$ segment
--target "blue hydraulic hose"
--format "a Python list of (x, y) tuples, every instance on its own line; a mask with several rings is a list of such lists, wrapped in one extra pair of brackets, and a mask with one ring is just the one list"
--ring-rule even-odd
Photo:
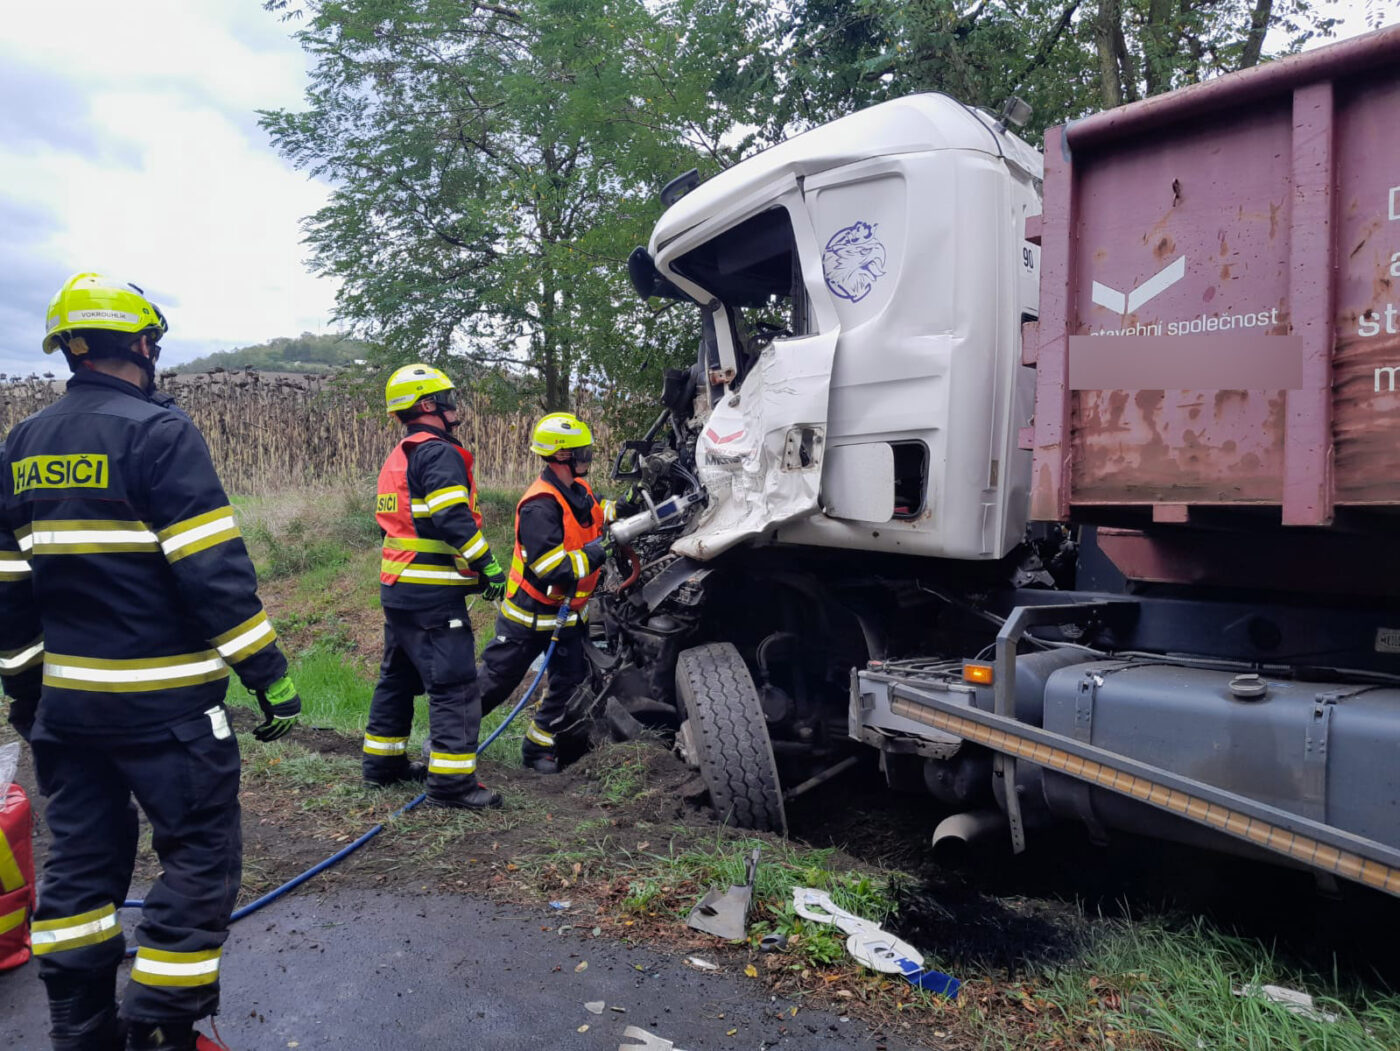
[[(385, 828), (385, 822), (377, 824), (360, 837), (335, 853), (282, 885), (233, 912), (229, 922), (233, 923), (259, 910), (324, 871), (334, 866), (374, 838)], [(533, 682), (502, 722), (478, 748), (478, 753), (483, 752), (498, 738), (528, 703), (542, 680), (557, 646), (559, 629), (555, 629)], [(388, 821), (420, 805), (427, 797), (426, 793), (421, 793), (412, 800), (391, 814)], [(123, 902), (123, 908), (142, 908), (144, 900), (127, 900)], [(135, 948), (127, 950), (128, 957), (135, 953)]]

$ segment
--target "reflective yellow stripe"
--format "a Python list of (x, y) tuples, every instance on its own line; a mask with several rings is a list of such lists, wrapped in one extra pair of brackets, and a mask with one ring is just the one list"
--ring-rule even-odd
[(476, 768), (476, 753), (448, 753), (430, 752), (428, 770), (429, 774), (450, 775), (462, 775), (474, 773)]
[(383, 542), (383, 548), (387, 550), (394, 550), (453, 555), (459, 554), (456, 549), (444, 541), (432, 539), (416, 538), (386, 538)]
[(486, 554), (489, 550), (489, 543), (479, 530), (461, 550), (460, 555), (469, 562), (474, 561)]
[(109, 553), (154, 552), (161, 550), (156, 535), (145, 522), (108, 520), (36, 520), (29, 539), (34, 556)]
[(0, 829), (0, 891), (8, 893), (19, 889), (26, 885), (26, 881), (4, 833)]
[(547, 574), (563, 562), (568, 555), (562, 544), (538, 557), (530, 566), (531, 570), (538, 576), (543, 576)]
[(439, 489), (429, 493), (424, 498), (424, 503), (429, 513), (435, 513), (453, 506), (470, 503), (468, 492), (464, 486), (458, 485)]
[(112, 903), (94, 910), (65, 918), (33, 922), (31, 929), (31, 937), (34, 955), (40, 955), (77, 948), (102, 942), (121, 934), (121, 928)]
[(588, 575), (589, 567), (587, 554), (586, 556), (581, 549), (568, 552), (575, 578), (580, 579)]
[[(537, 615), (524, 610), (509, 599), (505, 599), (501, 601), (500, 610), (501, 614), (512, 621), (541, 630), (553, 630), (557, 622), (557, 615)], [(578, 622), (578, 614), (570, 610), (565, 621), (565, 627), (570, 626)]]
[(423, 584), (452, 586), (475, 585), (478, 581), (476, 574), (465, 576), (454, 568), (421, 566), (391, 562), (387, 559), (381, 561), (381, 572), (393, 575), (399, 580)]
[(153, 949), (141, 945), (138, 949), (131, 973), (131, 980), (150, 986), (185, 987), (208, 985), (218, 982), (221, 948), (194, 952), (175, 952)]
[(555, 744), (555, 737), (551, 734), (539, 726), (538, 723), (532, 720), (526, 732), (525, 736), (531, 741), (544, 747), (553, 747)]
[(176, 688), (224, 679), (229, 674), (227, 665), (214, 650), (205, 652), (164, 657), (121, 660), (72, 656), (49, 653), (44, 658), (43, 685), (56, 688), (105, 692), (130, 692)]
[(31, 575), (33, 569), (22, 551), (0, 551), (0, 581), (10, 581), (22, 579)]
[(431, 517), (429, 509), (426, 503), (418, 502), (411, 502), (411, 511), (414, 518), (424, 518)]
[(366, 733), (363, 745), (363, 750), (366, 754), (391, 756), (406, 754), (408, 737), (384, 737)]
[(211, 640), (223, 660), (231, 664), (236, 664), (273, 643), (277, 637), (263, 610), (241, 624)]
[(23, 525), (18, 527), (14, 531), (14, 537), (21, 553), (27, 553), (31, 551), (32, 546), (31, 525)]
[(0, 936), (21, 926), (27, 918), (28, 908), (26, 906), (7, 914), (0, 914)]
[(42, 635), (25, 646), (15, 650), (0, 651), (0, 674), (15, 674), (37, 664), (43, 657), (44, 651)]
[(156, 535), (168, 561), (173, 562), (240, 536), (232, 506), (225, 506), (179, 522), (159, 531)]

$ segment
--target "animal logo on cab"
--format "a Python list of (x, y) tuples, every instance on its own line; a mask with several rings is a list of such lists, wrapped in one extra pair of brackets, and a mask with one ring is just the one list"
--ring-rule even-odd
[(885, 274), (886, 252), (884, 244), (876, 237), (876, 226), (863, 221), (858, 221), (834, 233), (824, 247), (822, 262), (825, 281), (829, 289), (837, 296), (855, 303), (864, 299)]

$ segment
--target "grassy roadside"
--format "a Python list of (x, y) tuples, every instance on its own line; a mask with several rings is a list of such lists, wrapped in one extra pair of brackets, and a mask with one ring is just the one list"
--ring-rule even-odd
[[(570, 908), (547, 916), (562, 931), (625, 939), (702, 957), (804, 1004), (833, 1006), (940, 1048), (1305, 1048), (1348, 1049), (1400, 1047), (1400, 998), (1374, 986), (1288, 963), (1259, 940), (1236, 938), (1192, 917), (1149, 917), (1128, 921), (1080, 915), (1064, 925), (1062, 952), (1011, 973), (921, 942), (928, 964), (965, 980), (960, 999), (949, 1002), (852, 965), (840, 935), (795, 916), (790, 902), (793, 886), (821, 886), (846, 908), (898, 931), (907, 876), (836, 850), (722, 829), (684, 801), (689, 773), (666, 751), (645, 741), (604, 747), (558, 778), (543, 779), (519, 771), (515, 728), (482, 761), (482, 777), (505, 794), (506, 807), (483, 815), (412, 811), (395, 819), (376, 843), (329, 879), (406, 882), (536, 904), (566, 898)], [(267, 888), (391, 814), (412, 792), (368, 789), (358, 781), (358, 748), (381, 642), (375, 566), (379, 551), (367, 497), (320, 494), (297, 510), (256, 500), (238, 502), (272, 618), (283, 638), (306, 704), (306, 724), (332, 730), (269, 746), (245, 743), (246, 804), (265, 834), (250, 842), (247, 893)], [(747, 941), (726, 945), (684, 927), (684, 917), (705, 889), (742, 882), (744, 857), (754, 844), (764, 849)], [(1330, 1019), (1298, 1014), (1256, 995), (1235, 993), (1268, 984), (1307, 990)], [(513, 494), (484, 492), (488, 537), (501, 558), (506, 551)], [(757, 942), (770, 931), (788, 936), (786, 952), (761, 955)], [(480, 641), (489, 635), (490, 609), (480, 602), (471, 615)], [(426, 707), (420, 699), (414, 730), (426, 728)], [(253, 703), (234, 686), (231, 701)], [(1035, 906), (1010, 901), (1008, 912)]]

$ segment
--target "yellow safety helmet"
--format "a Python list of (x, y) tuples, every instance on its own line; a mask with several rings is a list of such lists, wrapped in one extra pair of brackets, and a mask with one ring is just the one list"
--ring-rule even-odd
[(425, 364), (418, 363), (400, 367), (390, 377), (385, 388), (386, 412), (393, 414), (411, 409), (420, 399), (441, 392), (454, 390), (454, 384), (443, 371)]
[(150, 333), (154, 342), (168, 331), (169, 325), (159, 308), (146, 297), (144, 291), (136, 285), (111, 279), (90, 271), (72, 275), (53, 297), (46, 311), (46, 334), (42, 346), (46, 354), (62, 348), (79, 357), (91, 350), (81, 338), (65, 338), (66, 334), (79, 330), (101, 330), (134, 335)]
[(532, 452), (545, 457), (552, 457), (555, 453), (566, 450), (591, 447), (593, 440), (590, 428), (573, 414), (560, 412), (549, 414), (540, 419), (534, 429), (530, 448)]

